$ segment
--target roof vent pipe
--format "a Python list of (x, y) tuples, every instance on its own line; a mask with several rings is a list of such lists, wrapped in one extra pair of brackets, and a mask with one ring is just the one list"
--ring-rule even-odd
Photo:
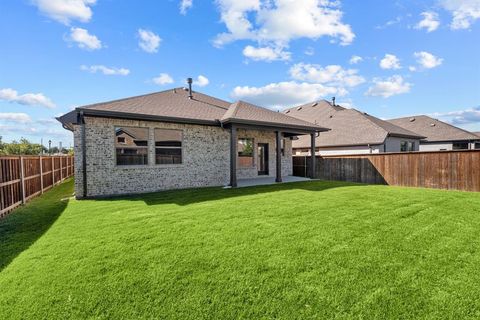
[(337, 99), (334, 97), (332, 97), (332, 104), (335, 108), (336, 105), (335, 100)]
[(189, 87), (188, 89), (189, 95), (189, 99), (192, 99), (193, 98), (192, 89), (192, 78), (187, 78), (187, 82)]

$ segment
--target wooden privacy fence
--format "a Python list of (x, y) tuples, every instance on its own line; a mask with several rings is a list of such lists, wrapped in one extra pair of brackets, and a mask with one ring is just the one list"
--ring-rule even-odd
[(25, 203), (32, 198), (40, 194), (69, 177), (73, 175), (73, 156), (0, 156), (0, 218), (6, 215), (15, 208), (20, 205)]
[[(385, 184), (399, 186), (421, 187), (470, 191), (480, 191), (480, 150), (463, 151), (416, 152), (406, 153), (392, 153), (357, 155), (316, 157), (316, 178), (324, 180), (334, 180), (375, 184)], [(308, 166), (310, 159), (304, 156), (295, 156), (293, 160), (294, 175), (303, 176), (309, 176)]]

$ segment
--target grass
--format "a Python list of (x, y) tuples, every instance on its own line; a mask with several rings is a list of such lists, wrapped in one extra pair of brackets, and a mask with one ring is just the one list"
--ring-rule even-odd
[(218, 188), (175, 191), (108, 200), (60, 200), (71, 196), (73, 183), (69, 181), (19, 209), (0, 223), (0, 319), (66, 319), (74, 318), (131, 319), (135, 318), (182, 319), (314, 319), (325, 318), (404, 319), (455, 319), (480, 317), (480, 194), (421, 189), (359, 185), (336, 182), (310, 182), (225, 190)]

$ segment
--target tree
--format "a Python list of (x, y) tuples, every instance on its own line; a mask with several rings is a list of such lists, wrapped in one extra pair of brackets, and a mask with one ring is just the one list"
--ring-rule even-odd
[(44, 149), (42, 145), (34, 143), (32, 143), (23, 137), (19, 142), (15, 140), (10, 143), (4, 143), (0, 141), (0, 153), (6, 155), (37, 155), (41, 154), (42, 150)]

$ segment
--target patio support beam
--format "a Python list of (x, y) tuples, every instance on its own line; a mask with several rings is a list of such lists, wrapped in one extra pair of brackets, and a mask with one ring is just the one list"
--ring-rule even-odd
[(281, 167), (281, 156), (282, 158), (281, 151), (281, 139), (282, 133), (279, 131), (274, 132), (276, 133), (276, 180), (275, 180), (277, 183), (282, 182)]
[(237, 175), (236, 171), (237, 167), (237, 130), (236, 126), (232, 124), (230, 134), (230, 185), (233, 189), (233, 187), (237, 187)]
[(310, 160), (311, 171), (310, 169), (311, 174), (310, 178), (315, 179), (316, 177), (316, 166), (315, 149), (316, 149), (315, 145), (315, 141), (316, 133), (312, 133), (310, 134), (311, 138), (311, 162)]

